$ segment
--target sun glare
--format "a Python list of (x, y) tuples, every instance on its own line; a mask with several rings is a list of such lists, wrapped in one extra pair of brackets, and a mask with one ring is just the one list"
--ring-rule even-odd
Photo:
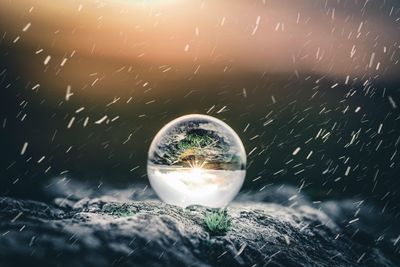
[(164, 126), (155, 137), (149, 150), (148, 167), (148, 174), (152, 187), (161, 199), (168, 203), (185, 207), (189, 205), (203, 205), (211, 207), (222, 207), (228, 204), (235, 196), (242, 186), (245, 176), (246, 156), (243, 145), (235, 132), (225, 123), (210, 116), (194, 114), (181, 117)]

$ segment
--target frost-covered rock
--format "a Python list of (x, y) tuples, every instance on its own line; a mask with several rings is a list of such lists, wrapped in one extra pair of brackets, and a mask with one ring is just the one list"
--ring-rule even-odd
[[(0, 198), (0, 266), (196, 266), (399, 266), (399, 244), (396, 231), (393, 227), (385, 234), (385, 225), (375, 225), (375, 229), (369, 233), (375, 219), (369, 220), (367, 213), (362, 213), (362, 217), (354, 217), (355, 212), (361, 208), (360, 203), (351, 201), (339, 202), (332, 201), (314, 204), (295, 190), (289, 189), (279, 192), (279, 199), (284, 199), (283, 192), (288, 192), (287, 199), (294, 200), (293, 193), (297, 193), (302, 201), (293, 206), (292, 200), (285, 204), (259, 202), (264, 198), (258, 192), (253, 200), (249, 194), (241, 197), (227, 209), (232, 225), (224, 235), (211, 235), (204, 221), (208, 209), (200, 206), (192, 206), (185, 209), (162, 203), (157, 200), (134, 200), (135, 193), (129, 200), (107, 196), (106, 189), (96, 196), (88, 193), (84, 198), (77, 200), (58, 198), (52, 204), (8, 198)], [(268, 194), (274, 194), (271, 189)]]

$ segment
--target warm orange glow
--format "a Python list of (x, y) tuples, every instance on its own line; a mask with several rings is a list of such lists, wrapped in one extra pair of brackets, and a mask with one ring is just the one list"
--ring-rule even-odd
[[(391, 53), (383, 51), (392, 49), (397, 30), (378, 17), (369, 17), (368, 23), (364, 23), (358, 6), (344, 8), (333, 3), (331, 11), (326, 14), (325, 1), (316, 2), (303, 0), (290, 3), (279, 1), (192, 1), (180, 0), (158, 1), (78, 1), (64, 0), (54, 1), (4, 1), (0, 2), (1, 30), (7, 33), (3, 42), (8, 42), (10, 47), (17, 50), (22, 67), (33, 80), (47, 82), (54, 87), (65, 87), (68, 82), (80, 88), (101, 84), (101, 89), (129, 90), (126, 85), (136, 75), (157, 81), (176, 78), (187, 79), (196, 75), (210, 74), (225, 75), (240, 72), (312, 72), (343, 77), (349, 76), (361, 78), (364, 74), (373, 75), (392, 75), (387, 69), (396, 70), (390, 59)], [(43, 63), (47, 55), (51, 56), (46, 70)], [(379, 47), (374, 46), (378, 35)], [(23, 31), (29, 22), (31, 27)], [(98, 94), (100, 90), (92, 90)]]

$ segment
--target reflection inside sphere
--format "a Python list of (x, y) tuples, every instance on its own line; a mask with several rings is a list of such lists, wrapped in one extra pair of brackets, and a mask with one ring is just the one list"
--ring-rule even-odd
[(228, 204), (236, 195), (242, 186), (245, 176), (246, 155), (242, 142), (238, 136), (226, 123), (210, 116), (194, 114), (180, 117), (165, 125), (156, 135), (149, 149), (147, 170), (150, 182), (152, 187), (160, 198), (167, 203), (185, 207), (189, 205), (202, 205), (210, 207), (222, 207)]

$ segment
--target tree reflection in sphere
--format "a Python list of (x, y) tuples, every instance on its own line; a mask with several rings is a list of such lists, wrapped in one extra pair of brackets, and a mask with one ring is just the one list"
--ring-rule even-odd
[(151, 186), (162, 200), (168, 203), (184, 207), (191, 205), (202, 205), (210, 207), (224, 207), (234, 198), (241, 188), (245, 178), (246, 156), (242, 142), (233, 129), (219, 119), (205, 115), (193, 114), (180, 117), (165, 125), (157, 134), (153, 140), (149, 149), (147, 171)]

